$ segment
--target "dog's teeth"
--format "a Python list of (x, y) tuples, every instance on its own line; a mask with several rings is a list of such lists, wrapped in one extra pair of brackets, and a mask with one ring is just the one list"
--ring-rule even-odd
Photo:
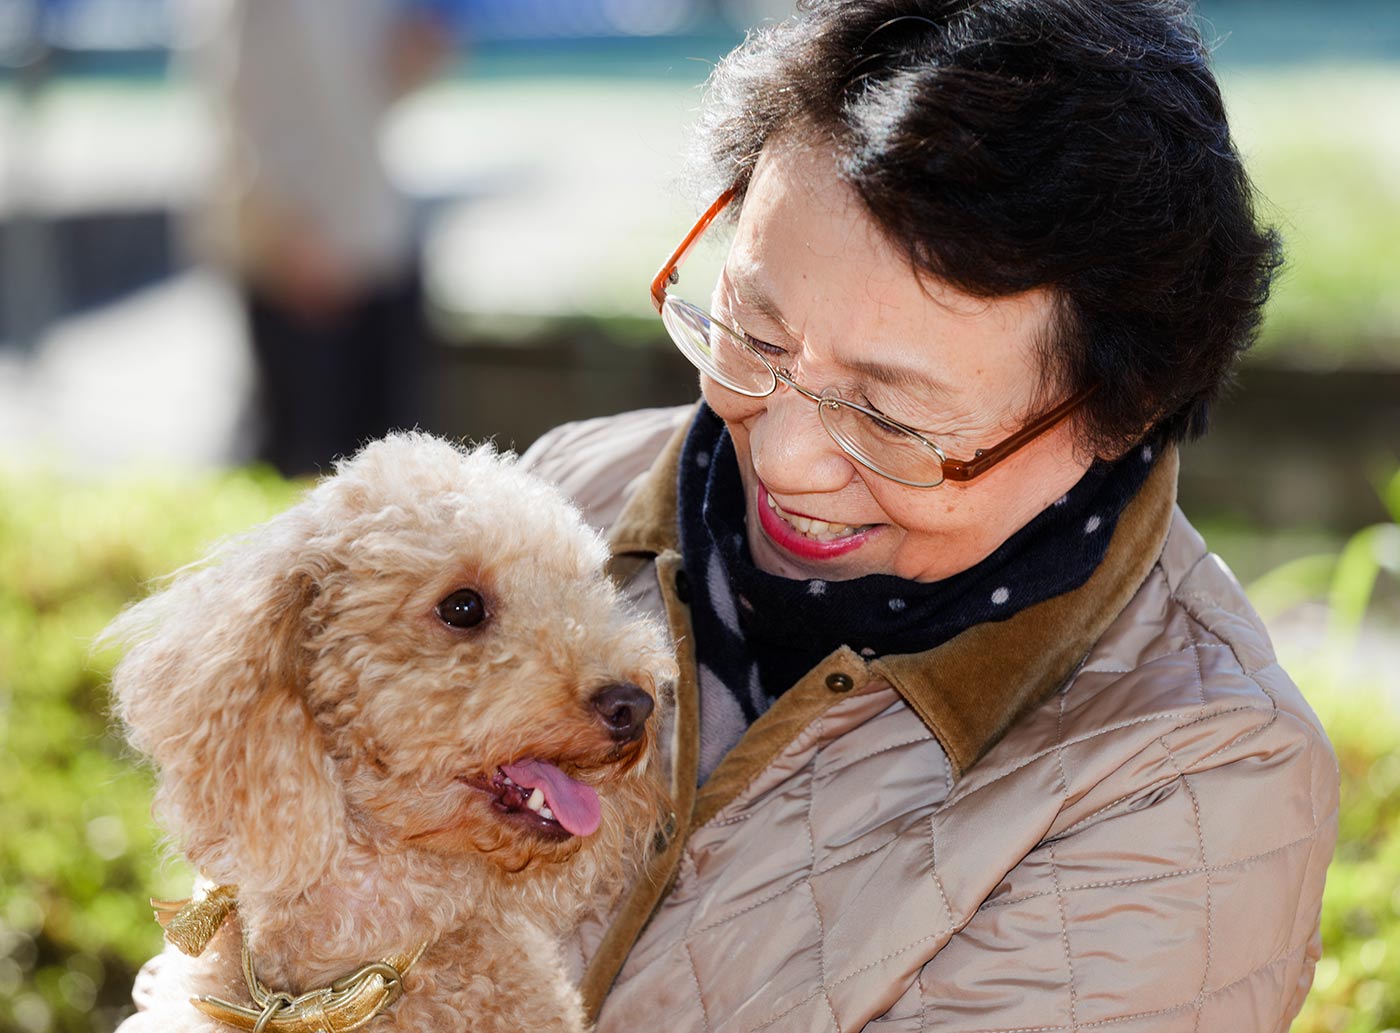
[(541, 807), (538, 812), (540, 816), (548, 820), (554, 820), (554, 815), (548, 807)]
[(545, 796), (539, 788), (535, 788), (526, 802), (526, 807), (533, 811), (543, 813)]

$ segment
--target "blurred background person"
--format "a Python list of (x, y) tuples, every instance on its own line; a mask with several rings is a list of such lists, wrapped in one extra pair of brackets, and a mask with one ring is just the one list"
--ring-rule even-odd
[(212, 0), (204, 42), (190, 51), (191, 67), (215, 108), (213, 124), (220, 127), (210, 191), (196, 221), (196, 251), (227, 272), (240, 292), (257, 372), (258, 456), (288, 475), (311, 473), (391, 428), (425, 424), (423, 378), (429, 351), (418, 233), (410, 200), (392, 182), (381, 153), (380, 130), (389, 108), (440, 69), (451, 45), (440, 10), (424, 0)]

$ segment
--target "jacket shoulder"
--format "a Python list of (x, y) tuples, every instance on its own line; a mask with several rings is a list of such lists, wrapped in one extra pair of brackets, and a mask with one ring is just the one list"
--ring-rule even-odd
[[(1204, 726), (1225, 737), (1258, 734), (1277, 724), (1276, 732), (1331, 752), (1319, 721), (1276, 657), (1269, 635), (1235, 576), (1221, 559), (1211, 553), (1183, 515), (1177, 511), (1160, 559), (1127, 607), (1096, 644), (1059, 702), (1061, 734), (1112, 735), (1139, 722), (1148, 725), (1153, 736), (1160, 734), (1161, 722), (1174, 727)], [(1212, 737), (1197, 744), (1202, 750), (1232, 752)]]
[[(1241, 805), (1256, 793), (1281, 795), (1271, 826), (1276, 833), (1315, 827), (1336, 805), (1336, 760), (1318, 718), (1276, 658), (1266, 630), (1227, 565), (1206, 551), (1203, 541), (1178, 510), (1161, 557), (1131, 601), (1092, 649), (1068, 684), (1009, 732), (1007, 742), (993, 750), (977, 780), (990, 780), (1036, 756), (1053, 755), (1063, 770), (1068, 792), (1056, 824), (1058, 831), (1088, 820), (1120, 795), (1147, 792), (1185, 773), (1225, 767), (1243, 777), (1222, 782), (1219, 788)], [(1280, 811), (1294, 801), (1304, 809), (1289, 822)], [(1265, 827), (1251, 829), (1267, 840)]]
[[(953, 900), (966, 899), (967, 924), (921, 975), (922, 1002), (952, 1003), (970, 993), (995, 1003), (976, 1015), (976, 1029), (1116, 1023), (1146, 1033), (1189, 1027), (1271, 1033), (1287, 1027), (1309, 985), (1320, 947), (1317, 929), (1324, 877), (1337, 832), (1337, 766), (1321, 725), (1275, 657), (1267, 633), (1232, 576), (1178, 513), (1158, 564), (1064, 689), (1024, 717), (958, 785), (934, 825), (945, 844), (988, 837), (987, 813), (1022, 813), (1037, 830), (1001, 851), (1016, 861), (989, 894), (964, 892), (958, 872), (945, 869), (944, 887)], [(1005, 977), (1019, 955), (1029, 957), (1050, 974), (1034, 995)]]
[[(1274, 1030), (1284, 1028), (1301, 1003), (1318, 953), (1317, 922), (1324, 875), (1336, 837), (1338, 792), (1336, 760), (1317, 718), (1274, 656), (1268, 635), (1237, 582), (1178, 513), (1161, 557), (1129, 605), (1094, 647), (1067, 686), (1020, 722), (967, 776), (949, 801), (945, 833), (959, 836), (979, 817), (1012, 801), (1045, 805), (1038, 839), (977, 908), (968, 928), (995, 939), (1001, 929), (1041, 922), (1060, 933), (1064, 977), (1036, 1014), (1063, 1013), (1066, 1024), (1132, 1020), (1153, 1031), (1195, 1018), (1200, 1029)], [(939, 960), (937, 982), (965, 968), (973, 940), (958, 936)], [(1007, 1026), (1031, 1018), (1019, 1005), (1008, 1010)], [(1010, 936), (1006, 950), (1029, 949)]]
[(523, 467), (555, 484), (580, 507), (587, 523), (600, 528), (610, 527), (642, 476), (649, 470), (663, 448), (692, 415), (694, 406), (646, 409), (563, 424), (541, 436), (520, 458)]

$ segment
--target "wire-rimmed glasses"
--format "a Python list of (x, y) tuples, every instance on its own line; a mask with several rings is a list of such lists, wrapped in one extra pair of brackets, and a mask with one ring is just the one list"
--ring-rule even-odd
[(782, 383), (817, 405), (821, 424), (834, 442), (861, 465), (886, 478), (911, 487), (932, 488), (947, 480), (966, 482), (982, 474), (1064, 420), (1092, 393), (1092, 388), (1076, 394), (993, 447), (979, 450), (967, 461), (949, 459), (940, 447), (918, 431), (877, 411), (841, 398), (830, 388), (817, 393), (797, 383), (786, 368), (774, 366), (744, 335), (715, 319), (704, 309), (666, 291), (679, 280), (678, 269), (696, 241), (736, 195), (731, 187), (706, 210), (650, 284), (652, 300), (677, 348), (700, 372), (728, 390), (753, 398), (768, 397)]

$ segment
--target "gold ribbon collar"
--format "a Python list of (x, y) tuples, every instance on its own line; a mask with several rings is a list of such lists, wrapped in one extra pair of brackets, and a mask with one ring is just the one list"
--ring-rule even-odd
[[(358, 1030), (389, 1008), (404, 993), (403, 979), (429, 945), (425, 941), (412, 950), (372, 962), (322, 988), (295, 995), (267, 988), (258, 977), (246, 940), (242, 943), (242, 965), (248, 991), (255, 1006), (251, 1008), (208, 995), (190, 999), (200, 1012), (233, 1027), (258, 1033), (345, 1033)], [(229, 915), (236, 909), (236, 888), (221, 885), (199, 901), (151, 901), (168, 941), (190, 956), (200, 955)]]

